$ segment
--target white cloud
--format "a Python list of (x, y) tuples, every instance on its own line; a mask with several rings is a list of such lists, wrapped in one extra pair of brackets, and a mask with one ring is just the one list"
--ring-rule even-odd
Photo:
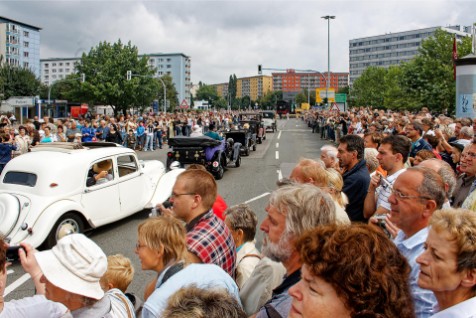
[(476, 1), (357, 1), (278, 1), (203, 1), (199, 0), (179, 1), (0, 1), (0, 14), (4, 16), (41, 27), (41, 58), (78, 56), (104, 40), (115, 43), (119, 38), (124, 42), (130, 41), (139, 48), (140, 53), (183, 53), (192, 57), (192, 81), (211, 83), (226, 82), (230, 74), (234, 73), (239, 77), (256, 75), (258, 63), (267, 68), (285, 68), (327, 70), (327, 22), (320, 17), (327, 14), (336, 15), (336, 19), (331, 21), (331, 71), (348, 71), (348, 47), (350, 39), (440, 25), (470, 25), (476, 11)]

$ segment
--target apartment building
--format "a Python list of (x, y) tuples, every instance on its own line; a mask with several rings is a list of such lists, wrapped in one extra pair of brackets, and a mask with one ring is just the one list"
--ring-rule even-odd
[[(251, 100), (255, 101), (259, 98), (263, 96), (268, 92), (273, 91), (273, 82), (271, 76), (261, 75), (256, 76), (237, 78), (237, 92), (236, 97), (241, 98), (245, 96), (249, 96)], [(225, 98), (228, 96), (228, 83), (221, 83), (219, 84), (213, 84), (217, 92), (218, 96)]]
[[(172, 79), (178, 94), (177, 96), (179, 104), (185, 99), (190, 106), (191, 100), (191, 95), (190, 91), (192, 87), (191, 78), (191, 58), (182, 53), (154, 53), (152, 54), (144, 54), (139, 56), (147, 56), (149, 59), (149, 66), (157, 69), (156, 77), (161, 77), (164, 75), (170, 75)], [(50, 85), (56, 81), (63, 79), (70, 74), (75, 73), (75, 65), (82, 60), (79, 58), (57, 58), (41, 59), (41, 80), (45, 85)]]
[(436, 30), (441, 29), (451, 34), (455, 34), (457, 38), (461, 38), (465, 36), (470, 36), (470, 27), (462, 27), (458, 25), (457, 26), (441, 27), (440, 26), (414, 30), (373, 36), (349, 40), (349, 58), (350, 86), (358, 78), (367, 67), (372, 66), (378, 66), (387, 68), (392, 65), (397, 65), (410, 60), (416, 56), (423, 40), (434, 35)]
[(279, 72), (272, 73), (273, 81), (273, 90), (277, 91), (281, 91), (284, 93), (298, 93), (305, 89), (313, 90), (317, 88), (326, 88), (326, 83), (329, 79), (329, 88), (333, 88), (337, 91), (339, 89), (349, 85), (348, 79), (349, 73), (343, 72), (331, 72), (329, 77), (327, 72), (319, 73), (321, 72), (297, 72), (293, 69), (289, 69), (284, 72)]
[(0, 56), (3, 62), (11, 65), (30, 69), (34, 73), (37, 78), (40, 78), (40, 32), (41, 28), (22, 22), (10, 19), (6, 17), (0, 16)]

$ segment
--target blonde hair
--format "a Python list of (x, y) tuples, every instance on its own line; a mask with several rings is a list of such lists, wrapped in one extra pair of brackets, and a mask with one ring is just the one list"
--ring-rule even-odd
[(316, 161), (311, 159), (303, 158), (299, 162), (297, 166), (300, 168), (300, 171), (305, 180), (312, 179), (315, 186), (321, 187), (325, 187), (328, 182), (326, 173), (324, 169), (320, 163)]
[(133, 279), (134, 273), (134, 269), (131, 263), (130, 259), (121, 254), (115, 254), (107, 257), (108, 266), (106, 272), (100, 280), (101, 286), (106, 286), (109, 284), (125, 293), (128, 287)]
[[(445, 232), (449, 234), (451, 240), (455, 242), (457, 247), (457, 272), (461, 272), (465, 270), (472, 270), (476, 269), (476, 214), (474, 211), (463, 209), (444, 209), (435, 211), (430, 220), (431, 229), (439, 233)], [(473, 292), (476, 292), (476, 286), (473, 287)]]
[(334, 200), (343, 208), (348, 204), (348, 199), (345, 193), (342, 192), (343, 186), (344, 184), (342, 176), (338, 171), (332, 168), (329, 168), (325, 170), (327, 175), (328, 183), (328, 188), (332, 189), (331, 190), (330, 193)]
[(172, 261), (178, 261), (185, 260), (187, 251), (186, 240), (186, 232), (183, 223), (176, 218), (163, 216), (152, 218), (150, 218), (141, 223), (138, 227), (138, 239), (151, 249), (157, 251), (161, 251), (163, 248), (163, 261), (165, 265)]

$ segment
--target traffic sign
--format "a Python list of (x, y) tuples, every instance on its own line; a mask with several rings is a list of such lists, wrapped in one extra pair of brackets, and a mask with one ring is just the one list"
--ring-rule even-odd
[(332, 105), (330, 111), (333, 111), (340, 112), (340, 110), (337, 104), (338, 103), (332, 103)]
[(34, 106), (35, 104), (35, 97), (31, 96), (23, 96), (21, 97), (11, 97), (5, 101), (5, 103), (11, 106), (16, 107), (25, 107)]
[(185, 99), (184, 98), (180, 105), (180, 109), (188, 109), (189, 107), (189, 105)]

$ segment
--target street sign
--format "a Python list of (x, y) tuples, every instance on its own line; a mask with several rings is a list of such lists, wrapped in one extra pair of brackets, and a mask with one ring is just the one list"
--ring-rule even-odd
[(5, 103), (13, 107), (30, 107), (35, 105), (35, 97), (33, 96), (23, 96), (21, 97), (11, 97), (5, 101)]
[(185, 99), (184, 98), (180, 105), (180, 109), (188, 109), (189, 107), (189, 105)]
[(343, 93), (336, 93), (335, 95), (335, 99), (336, 103), (346, 103), (347, 98), (347, 94)]
[(338, 103), (332, 103), (332, 105), (330, 111), (340, 112), (340, 110), (337, 104)]

